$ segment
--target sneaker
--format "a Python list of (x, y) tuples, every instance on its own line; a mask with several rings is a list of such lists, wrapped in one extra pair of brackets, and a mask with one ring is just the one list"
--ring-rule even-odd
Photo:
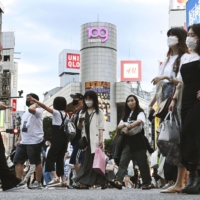
[(18, 189), (23, 189), (27, 188), (27, 183), (24, 181), (21, 182), (17, 185)]
[(41, 183), (37, 181), (36, 181), (28, 187), (30, 188), (28, 189), (42, 189), (43, 188)]
[(61, 185), (60, 179), (57, 177), (58, 178), (53, 178), (47, 185), (48, 187)]

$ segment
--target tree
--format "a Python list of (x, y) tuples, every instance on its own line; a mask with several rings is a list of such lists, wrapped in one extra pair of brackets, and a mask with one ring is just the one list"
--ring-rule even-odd
[(47, 140), (51, 138), (52, 138), (52, 117), (50, 116), (46, 116), (45, 118), (44, 116), (43, 123), (43, 127), (44, 135), (44, 139)]
[(117, 131), (117, 127), (114, 131), (109, 132), (110, 139), (105, 139), (104, 141), (104, 145), (105, 151), (110, 152), (111, 153), (112, 151), (112, 147), (113, 139)]

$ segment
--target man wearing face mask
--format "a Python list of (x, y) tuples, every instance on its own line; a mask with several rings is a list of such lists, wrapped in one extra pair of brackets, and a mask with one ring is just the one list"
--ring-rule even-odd
[(82, 109), (83, 105), (83, 95), (79, 93), (74, 93), (76, 94), (72, 94), (69, 96), (73, 99), (72, 103), (75, 109), (71, 117), (71, 121), (75, 124), (76, 128), (76, 135), (71, 142), (71, 144), (73, 147), (73, 151), (71, 155), (70, 161), (69, 163), (74, 165), (74, 167), (77, 174), (79, 170), (83, 155), (83, 153), (79, 148), (78, 141), (80, 140), (81, 136), (81, 130), (78, 129), (77, 126), (78, 119), (79, 113)]
[[(32, 101), (28, 100), (32, 97), (38, 100), (39, 100), (39, 98), (36, 94), (32, 93), (31, 93), (27, 95), (26, 100), (26, 104), (29, 110), (25, 112), (22, 117), (21, 133), (18, 140), (16, 152), (14, 159), (16, 174), (17, 178), (21, 179), (22, 181), (23, 173), (23, 165), (26, 160), (29, 160), (31, 165), (36, 165), (36, 181), (30, 186), (30, 189), (40, 189), (42, 188), (41, 181), (42, 174), (41, 155), (41, 147), (44, 135), (43, 128), (43, 117), (42, 119), (43, 110), (42, 108)], [(27, 186), (23, 182), (19, 184), (19, 188), (23, 188)]]

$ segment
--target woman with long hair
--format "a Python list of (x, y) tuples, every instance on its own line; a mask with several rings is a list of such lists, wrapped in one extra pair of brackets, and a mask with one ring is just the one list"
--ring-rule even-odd
[[(53, 186), (57, 186), (68, 187), (66, 179), (64, 175), (64, 156), (67, 149), (68, 141), (68, 140), (65, 133), (64, 132), (64, 125), (65, 121), (69, 119), (68, 113), (67, 115), (65, 111), (66, 110), (67, 102), (65, 98), (63, 97), (56, 97), (53, 102), (53, 109), (47, 106), (35, 99), (31, 97), (29, 101), (33, 101), (41, 107), (47, 111), (52, 114), (52, 128), (53, 133), (51, 142), (51, 146), (48, 152), (48, 154), (46, 160), (45, 172), (51, 172), (53, 176), (53, 179), (46, 185), (50, 187)], [(60, 177), (62, 181), (61, 183), (60, 181)], [(55, 163), (56, 165), (56, 170), (55, 167)]]
[(93, 91), (87, 91), (84, 95), (83, 107), (82, 111), (79, 112), (78, 128), (82, 130), (82, 137), (85, 136), (87, 141), (87, 146), (85, 151), (83, 160), (76, 178), (75, 179), (76, 184), (75, 188), (80, 189), (89, 189), (89, 187), (91, 187), (95, 185), (100, 185), (102, 189), (106, 189), (107, 187), (107, 180), (105, 176), (97, 174), (92, 168), (94, 159), (95, 151), (97, 147), (103, 148), (103, 142), (104, 120), (104, 116), (103, 111), (99, 108), (99, 104), (97, 94)]
[(181, 133), (181, 148), (182, 164), (189, 169), (189, 179), (187, 184), (182, 190), (183, 193), (192, 194), (198, 194), (200, 190), (200, 172), (199, 168), (200, 154), (200, 24), (195, 24), (188, 27), (188, 35), (186, 43), (191, 53), (185, 61), (181, 68), (178, 78), (180, 84), (183, 88), (182, 95), (180, 95), (180, 89), (174, 94), (173, 100), (169, 108), (170, 110), (174, 110), (177, 100), (182, 102), (181, 113), (182, 130)]
[[(165, 62), (164, 61), (160, 67), (160, 68), (158, 76), (153, 79), (152, 81), (155, 86), (156, 84), (156, 93), (153, 98), (149, 105), (149, 112), (150, 112), (152, 108), (156, 101), (157, 101), (158, 106), (163, 101), (172, 96), (176, 86), (179, 82), (177, 79), (178, 73), (179, 75), (180, 68), (183, 63), (187, 58), (189, 55), (189, 51), (187, 47), (186, 42), (187, 32), (182, 28), (170, 28), (167, 33), (167, 38), (168, 36), (167, 42), (169, 49), (167, 53), (167, 58)], [(171, 185), (170, 184), (166, 186), (169, 188), (163, 187), (167, 189), (164, 190), (160, 192), (165, 193), (173, 193), (180, 192), (181, 188), (184, 187), (184, 178), (186, 173), (187, 173), (185, 168), (179, 164), (178, 169), (178, 173), (177, 171), (177, 167), (169, 164), (165, 162), (164, 167), (166, 171), (173, 171), (174, 173), (167, 174), (166, 172), (165, 177), (168, 180), (172, 180), (173, 178), (176, 182), (175, 186), (173, 186), (169, 187)], [(178, 114), (179, 117), (180, 115), (180, 109), (177, 108)], [(160, 148), (160, 152), (164, 153), (162, 148)], [(170, 150), (166, 148), (165, 148), (164, 149), (168, 151)], [(162, 122), (165, 119), (161, 119)], [(171, 174), (175, 174), (172, 177)], [(176, 178), (177, 175), (177, 180)]]
[[(134, 135), (130, 136), (128, 132), (126, 131), (122, 131), (122, 134), (124, 134), (124, 139), (122, 145), (122, 151), (120, 159), (118, 172), (117, 172), (115, 180), (110, 182), (110, 184), (119, 189), (122, 189), (122, 183), (123, 179), (126, 174), (127, 170), (130, 160), (133, 160), (137, 162), (140, 170), (143, 182), (142, 190), (143, 189), (151, 189), (151, 180), (150, 171), (147, 160), (146, 149), (146, 144), (144, 138), (144, 130), (142, 127), (142, 130), (138, 133)], [(140, 107), (138, 99), (136, 96), (131, 94), (126, 99), (125, 106), (124, 115), (120, 122), (117, 129), (121, 129), (125, 128), (129, 130), (141, 124), (145, 124), (146, 118), (143, 109)]]

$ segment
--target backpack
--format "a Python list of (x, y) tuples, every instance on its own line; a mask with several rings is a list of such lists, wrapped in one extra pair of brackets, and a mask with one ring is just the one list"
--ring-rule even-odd
[(64, 132), (68, 139), (68, 141), (72, 141), (76, 134), (76, 128), (74, 124), (74, 123), (69, 120), (65, 120), (67, 116), (66, 114), (64, 118), (62, 114), (59, 110), (62, 120), (61, 128), (64, 128)]

